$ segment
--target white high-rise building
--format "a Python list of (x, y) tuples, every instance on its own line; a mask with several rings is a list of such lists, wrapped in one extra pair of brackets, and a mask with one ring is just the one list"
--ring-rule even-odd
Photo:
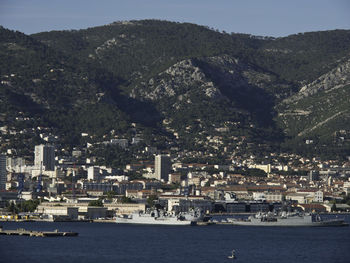
[(7, 175), (6, 164), (6, 155), (4, 154), (0, 154), (0, 190), (5, 190), (6, 188)]
[(101, 168), (92, 166), (87, 169), (88, 171), (88, 175), (87, 179), (90, 180), (95, 180), (99, 179), (100, 175), (99, 177), (100, 173), (100, 169)]
[(55, 150), (54, 146), (50, 145), (39, 145), (35, 146), (35, 154), (34, 165), (38, 168), (40, 168), (42, 164), (42, 169), (48, 171), (54, 171), (55, 169), (55, 155), (54, 150)]
[(25, 160), (23, 158), (17, 157), (18, 158), (11, 157), (7, 157), (6, 164), (7, 162), (7, 170), (12, 172), (16, 172), (20, 173), (23, 166), (24, 168), (25, 166)]
[(168, 181), (169, 177), (168, 179), (171, 169), (171, 163), (170, 156), (166, 155), (156, 155), (155, 158), (155, 177), (158, 181), (159, 180), (163, 179), (164, 181)]

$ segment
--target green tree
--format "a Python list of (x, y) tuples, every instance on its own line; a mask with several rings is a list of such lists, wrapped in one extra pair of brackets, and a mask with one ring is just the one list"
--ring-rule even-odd
[(242, 173), (246, 176), (261, 177), (267, 177), (267, 176), (266, 172), (260, 169), (254, 168), (250, 168), (248, 169)]
[(342, 203), (344, 203), (350, 205), (350, 194), (349, 194), (345, 196), (344, 197), (342, 201)]
[(129, 197), (124, 196), (122, 197), (118, 200), (122, 203), (137, 203)]
[(106, 193), (108, 199), (110, 200), (118, 194), (114, 191), (110, 191)]
[(336, 212), (337, 210), (336, 204), (334, 202), (331, 208), (331, 212)]
[(37, 200), (28, 200), (21, 203), (17, 204), (18, 210), (21, 212), (34, 212), (39, 204), (40, 204), (40, 200), (36, 199)]
[(18, 209), (18, 208), (15, 204), (14, 202), (10, 202), (8, 207), (7, 208), (8, 211), (12, 213), (17, 214), (19, 210)]
[(89, 206), (103, 207), (103, 203), (102, 200), (98, 199), (100, 200), (94, 200), (89, 202), (88, 205)]
[(157, 199), (158, 201), (158, 197), (155, 195), (150, 195), (147, 199), (147, 206), (150, 207), (154, 207), (155, 204), (154, 203)]

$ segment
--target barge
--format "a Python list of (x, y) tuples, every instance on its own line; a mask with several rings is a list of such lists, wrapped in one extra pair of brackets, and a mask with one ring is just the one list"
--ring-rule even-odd
[(61, 232), (57, 229), (53, 231), (42, 231), (28, 230), (21, 228), (14, 230), (3, 230), (2, 226), (1, 228), (0, 226), (0, 235), (14, 235), (21, 236), (40, 237), (69, 237), (78, 236), (78, 233), (76, 232)]

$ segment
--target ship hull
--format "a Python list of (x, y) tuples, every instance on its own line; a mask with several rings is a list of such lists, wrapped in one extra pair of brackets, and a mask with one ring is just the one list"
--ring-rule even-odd
[(126, 220), (120, 219), (122, 220), (116, 220), (116, 223), (121, 224), (131, 224), (150, 225), (174, 225), (178, 226), (183, 225), (181, 226), (188, 225), (194, 225), (195, 223), (196, 222), (186, 221), (176, 221), (158, 220), (149, 221), (143, 220), (145, 221), (132, 220), (128, 219)]
[(196, 222), (188, 220), (180, 220), (179, 218), (175, 217), (155, 217), (143, 214), (133, 214), (127, 217), (117, 217), (116, 222), (116, 223), (123, 224), (134, 224), (153, 225), (194, 225), (197, 223)]
[(278, 219), (275, 221), (262, 221), (259, 219), (254, 219), (243, 221), (239, 220), (235, 220), (231, 221), (232, 226), (233, 225), (242, 226), (259, 226), (266, 227), (264, 226), (271, 227), (269, 226), (286, 227), (316, 227), (337, 226), (345, 226), (349, 225), (343, 221), (345, 220), (338, 220), (316, 221), (311, 221), (311, 220), (307, 218), (287, 219), (289, 218), (285, 219)]

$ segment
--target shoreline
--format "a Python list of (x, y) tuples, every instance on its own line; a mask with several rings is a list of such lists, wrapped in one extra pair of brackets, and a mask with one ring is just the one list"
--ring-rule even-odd
[[(115, 219), (92, 219), (72, 220), (56, 220), (40, 219), (37, 218), (33, 219), (0, 219), (0, 223), (3, 222), (42, 222), (55, 223), (59, 222), (82, 223), (115, 223)], [(241, 216), (253, 215), (257, 213), (252, 213), (248, 212), (250, 213), (213, 213), (206, 216), (212, 217), (217, 216), (236, 216), (243, 215)], [(335, 216), (340, 215), (338, 216), (345, 215), (350, 215), (350, 212), (344, 212), (340, 213), (334, 212), (330, 213), (326, 212), (328, 213), (318, 213), (321, 215), (331, 215)]]

